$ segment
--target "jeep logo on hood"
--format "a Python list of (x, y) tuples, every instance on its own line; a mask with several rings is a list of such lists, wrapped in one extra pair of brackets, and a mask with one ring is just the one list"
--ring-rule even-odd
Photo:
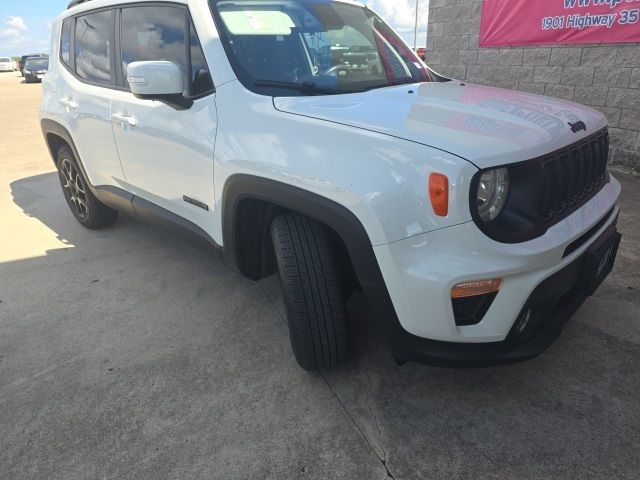
[(587, 125), (582, 121), (578, 121), (573, 123), (569, 122), (568, 123), (568, 124), (571, 128), (572, 132), (577, 133), (581, 131), (586, 131), (587, 129)]

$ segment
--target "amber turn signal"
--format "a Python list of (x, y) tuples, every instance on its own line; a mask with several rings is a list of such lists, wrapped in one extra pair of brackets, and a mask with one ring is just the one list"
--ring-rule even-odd
[(429, 194), (432, 206), (435, 214), (442, 217), (446, 217), (448, 214), (449, 200), (449, 186), (448, 177), (442, 174), (436, 173), (431, 173), (429, 177)]
[(500, 290), (502, 283), (502, 279), (492, 279), (494, 280), (474, 281), (461, 283), (453, 287), (451, 291), (451, 299), (463, 298), (494, 293)]

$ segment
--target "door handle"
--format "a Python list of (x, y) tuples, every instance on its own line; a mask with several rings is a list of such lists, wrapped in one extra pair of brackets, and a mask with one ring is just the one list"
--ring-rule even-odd
[(69, 109), (73, 109), (74, 110), (78, 108), (78, 103), (73, 101), (69, 99), (61, 99), (60, 101), (59, 99), (59, 103)]
[(116, 114), (112, 114), (112, 119), (117, 122), (122, 124), (124, 126), (136, 126), (137, 124), (137, 120), (133, 117), (128, 115)]

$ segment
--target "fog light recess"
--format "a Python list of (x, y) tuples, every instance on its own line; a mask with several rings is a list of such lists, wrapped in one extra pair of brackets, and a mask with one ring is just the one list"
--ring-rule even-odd
[(516, 330), (518, 334), (520, 334), (524, 333), (528, 326), (531, 319), (532, 313), (531, 309), (527, 309), (519, 318), (516, 324)]
[(502, 279), (494, 279), (492, 280), (474, 281), (461, 283), (453, 287), (451, 291), (452, 304), (455, 320), (457, 326), (468, 326), (475, 325), (481, 322), (493, 303), (499, 291), (502, 284)]

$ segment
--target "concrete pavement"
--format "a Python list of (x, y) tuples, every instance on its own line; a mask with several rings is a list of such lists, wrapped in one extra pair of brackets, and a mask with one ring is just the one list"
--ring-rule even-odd
[(41, 86), (21, 84), (15, 74), (0, 74), (0, 150), (4, 161), (0, 181), (0, 479), (387, 479), (565, 479), (638, 478), (640, 467), (640, 251), (640, 181), (619, 173), (624, 189), (620, 228), (625, 236), (615, 271), (595, 296), (584, 305), (551, 350), (536, 360), (513, 366), (476, 370), (442, 369), (413, 364), (397, 367), (372, 326), (371, 314), (358, 296), (349, 303), (353, 346), (351, 362), (338, 370), (309, 375), (298, 368), (291, 352), (276, 278), (255, 284), (226, 269), (215, 257), (178, 237), (122, 216), (112, 228), (98, 232), (85, 231), (68, 212), (35, 118)]

